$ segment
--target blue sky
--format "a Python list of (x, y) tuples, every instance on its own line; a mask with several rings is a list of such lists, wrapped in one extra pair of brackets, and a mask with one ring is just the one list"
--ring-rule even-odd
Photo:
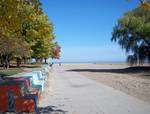
[(113, 29), (113, 27), (116, 23), (118, 18), (122, 16), (125, 12), (130, 10), (134, 8), (138, 5), (138, 0), (133, 0), (130, 2), (125, 1), (127, 0), (41, 0), (43, 4), (43, 9), (48, 16), (49, 18), (54, 24), (56, 39), (60, 45), (62, 50), (61, 55), (61, 59), (58, 61), (73, 62), (79, 62), (84, 61), (82, 62), (95, 61), (124, 61), (126, 57), (126, 54), (117, 44), (110, 41), (111, 37), (111, 33)]

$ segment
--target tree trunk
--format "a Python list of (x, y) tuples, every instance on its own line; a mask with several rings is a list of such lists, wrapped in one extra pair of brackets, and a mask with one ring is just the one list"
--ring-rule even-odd
[(43, 58), (40, 58), (40, 63), (44, 62), (43, 61)]
[(24, 56), (23, 59), (24, 64), (28, 63), (27, 62), (27, 60)]
[(3, 68), (5, 69), (6, 68), (5, 65), (5, 56), (3, 55), (2, 57), (3, 61), (2, 59), (3, 63)]
[(44, 62), (46, 65), (47, 61), (47, 58), (44, 58)]
[(8, 56), (6, 54), (5, 59), (4, 63), (5, 61), (4, 68), (7, 69), (8, 69), (10, 65), (9, 64)]
[(3, 60), (1, 58), (1, 67), (3, 64)]
[(21, 61), (21, 59), (20, 58), (16, 58), (16, 61), (17, 65), (15, 66), (20, 67)]
[(4, 61), (2, 55), (0, 56), (1, 58), (0, 57), (1, 66), (5, 65), (4, 64)]
[(35, 58), (36, 63), (39, 61), (37, 60), (39, 59)]

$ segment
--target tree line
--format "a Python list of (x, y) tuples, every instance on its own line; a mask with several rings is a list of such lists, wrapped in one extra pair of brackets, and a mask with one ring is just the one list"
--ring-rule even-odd
[(43, 11), (41, 7), (42, 5), (40, 1), (38, 0), (1, 0), (0, 3), (0, 61), (2, 66), (6, 68), (9, 68), (10, 64), (10, 62), (15, 60), (18, 66), (20, 65), (23, 60), (25, 64), (29, 59), (33, 58), (37, 61), (43, 61), (44, 58), (46, 63), (47, 58), (51, 57), (52, 58), (59, 58), (60, 48), (56, 41), (55, 43), (54, 40), (55, 37), (53, 23), (49, 21), (48, 17)]

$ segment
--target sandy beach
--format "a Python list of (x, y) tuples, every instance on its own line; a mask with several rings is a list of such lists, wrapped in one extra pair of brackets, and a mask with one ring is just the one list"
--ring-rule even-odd
[(48, 80), (47, 81), (47, 86), (43, 94), (39, 104), (39, 108), (40, 114), (150, 114), (150, 92), (149, 94), (150, 87), (150, 81), (148, 75), (150, 73), (146, 72), (149, 68), (145, 68), (144, 73), (139, 70), (135, 72), (134, 67), (132, 70), (124, 64), (62, 64), (60, 67), (57, 63), (52, 69)]
[(150, 103), (150, 68), (146, 67), (138, 67), (140, 68), (133, 67), (133, 68), (128, 65), (128, 64), (123, 63), (119, 63), (113, 64), (115, 63), (112, 63), (108, 64), (66, 64), (62, 66), (67, 70), (77, 72), (88, 78), (104, 84), (118, 90), (135, 97), (139, 99), (143, 100)]

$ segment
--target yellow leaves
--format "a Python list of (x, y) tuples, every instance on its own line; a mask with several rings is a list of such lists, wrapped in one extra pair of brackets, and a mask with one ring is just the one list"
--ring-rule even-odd
[(35, 10), (37, 9), (36, 6), (32, 6), (32, 9)]
[(38, 32), (36, 30), (32, 29), (31, 30), (27, 30), (27, 34), (28, 36), (32, 36), (33, 38), (38, 36)]
[(12, 16), (11, 15), (7, 17), (9, 18), (10, 20)]
[(33, 16), (31, 15), (30, 14), (28, 18), (31, 22), (33, 20)]
[(22, 55), (28, 54), (29, 56), (29, 48), (27, 44), (20, 38), (12, 37), (1, 37), (0, 44), (0, 53), (5, 55), (6, 54)]
[(42, 10), (38, 10), (37, 13), (39, 15), (43, 14)]
[[(26, 47), (34, 47), (32, 48), (32, 52), (36, 55), (42, 55), (39, 57), (48, 57), (50, 53), (49, 51), (51, 47), (50, 43), (54, 37), (53, 30), (53, 25), (48, 19), (47, 15), (43, 13), (42, 9), (40, 8), (39, 7), (38, 2), (36, 6), (36, 0), (29, 4), (22, 1), (16, 0), (0, 0), (0, 36), (6, 38), (9, 40), (7, 41), (10, 42), (11, 42), (10, 45), (6, 44), (9, 46), (13, 48), (9, 48), (8, 50), (14, 49), (15, 51), (18, 50), (18, 54), (22, 54), (20, 50), (22, 49), (22, 52), (27, 53), (26, 51), (27, 49), (30, 53), (31, 51)], [(20, 49), (16, 47), (15, 46), (21, 47), (20, 48)], [(26, 44), (27, 42), (28, 46), (26, 46), (25, 42)], [(7, 46), (6, 48), (5, 52), (7, 50)], [(14, 39), (10, 39), (8, 38), (12, 38)], [(11, 46), (16, 45), (13, 47)], [(18, 44), (18, 45), (16, 44), (17, 42)], [(7, 40), (5, 39), (6, 42)], [(21, 46), (22, 44), (22, 48)]]
[(36, 15), (34, 14), (32, 14), (28, 16), (29, 21), (36, 21)]
[(143, 3), (142, 2), (141, 7), (145, 9), (150, 10), (150, 3)]
[(1, 1), (0, 4), (1, 8), (0, 6), (0, 24), (1, 34), (5, 35), (6, 38), (6, 36), (8, 37), (17, 36), (15, 37), (20, 37), (20, 35), (19, 31), (21, 23), (20, 21), (20, 17), (18, 15), (18, 8), (17, 10), (19, 3), (17, 0), (3, 0), (5, 1)]

